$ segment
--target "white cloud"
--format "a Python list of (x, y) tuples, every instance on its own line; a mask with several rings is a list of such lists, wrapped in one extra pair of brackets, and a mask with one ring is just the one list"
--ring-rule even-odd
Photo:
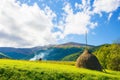
[(72, 34), (84, 34), (86, 29), (87, 30), (88, 30), (87, 27), (88, 21), (89, 23), (90, 16), (87, 15), (83, 13), (79, 12), (80, 13), (74, 14), (73, 13), (68, 15), (66, 18), (65, 30), (64, 31), (65, 35)]
[(52, 19), (57, 16), (55, 15), (57, 14), (53, 13), (53, 11), (49, 8), (51, 7), (46, 6), (44, 10), (45, 14), (49, 17), (48, 18)]
[(111, 18), (113, 14), (112, 12), (116, 10), (120, 5), (120, 0), (95, 0), (93, 4), (93, 10), (91, 9), (90, 0), (82, 0), (82, 4), (75, 3), (75, 9), (79, 9), (81, 11), (74, 13), (74, 12), (69, 3), (65, 5), (67, 6), (64, 7), (65, 12), (67, 13), (65, 21), (66, 22), (65, 26), (64, 35), (65, 36), (69, 34), (80, 34), (80, 35), (85, 33), (86, 29), (88, 31), (90, 31), (90, 29), (94, 29), (97, 25), (98, 27), (98, 23), (97, 22), (93, 22), (91, 21), (92, 15), (93, 17), (96, 12), (96, 14), (100, 14), (100, 16), (102, 16), (102, 12), (109, 13), (108, 20), (110, 20), (110, 18)]
[(85, 31), (89, 32), (89, 29), (94, 29), (97, 25), (97, 23), (95, 22), (91, 22), (91, 12), (89, 11), (90, 7), (86, 4), (89, 4), (89, 0), (87, 1), (85, 1), (83, 0), (82, 5), (77, 3), (75, 5), (76, 8), (82, 9), (82, 11), (80, 12), (73, 13), (73, 9), (72, 9), (70, 4), (68, 2), (63, 9), (64, 10), (66, 14), (65, 19), (65, 26), (64, 24), (65, 27), (64, 32), (64, 36), (71, 34), (79, 34), (80, 35), (85, 34)]
[(120, 20), (120, 16), (118, 16), (118, 20)]
[(69, 3), (65, 3), (65, 7), (64, 5), (63, 10), (68, 14), (74, 13), (73, 12), (73, 11), (70, 4)]
[(82, 0), (82, 4), (75, 3), (75, 8), (81, 10), (83, 10), (81, 11), (89, 14), (90, 14), (91, 5), (90, 4), (90, 0)]
[(109, 21), (113, 14), (111, 12), (108, 17), (108, 21)]
[(99, 13), (104, 12), (109, 13), (117, 9), (120, 5), (120, 0), (95, 0), (94, 3), (93, 8), (94, 6), (94, 11), (95, 13)]
[(114, 11), (118, 9), (119, 6), (120, 8), (120, 0), (94, 0), (93, 5), (91, 5), (90, 0), (82, 0), (82, 3), (80, 4), (79, 5), (76, 1), (75, 6), (75, 10), (76, 10), (74, 13), (74, 8), (71, 8), (73, 7), (69, 4), (71, 3), (65, 3), (65, 5), (63, 9), (65, 11), (66, 15), (63, 17), (65, 17), (64, 20), (65, 24), (64, 25), (64, 32), (63, 30), (64, 34), (63, 33), (64, 37), (70, 34), (77, 34), (81, 35), (85, 33), (85, 31), (90, 32), (90, 30), (96, 28), (94, 27), (98, 26), (97, 19), (93, 21), (92, 22), (92, 17), (96, 15), (94, 14), (99, 14), (102, 18), (102, 13), (103, 15), (102, 11), (103, 12), (109, 14), (108, 18), (108, 22), (109, 21), (113, 14), (113, 10)]
[(96, 35), (96, 33), (94, 32), (92, 32), (92, 35)]
[[(96, 22), (91, 21), (93, 15), (94, 17), (95, 13), (100, 15), (101, 16), (102, 16), (102, 12), (109, 13), (108, 20), (109, 21), (113, 14), (112, 12), (116, 10), (120, 5), (120, 0), (95, 0), (92, 6), (91, 5), (90, 0), (82, 0), (82, 3), (80, 4), (79, 5), (76, 1), (75, 5), (75, 9), (78, 10), (79, 10), (79, 12), (75, 12), (74, 14), (74, 10), (71, 6), (70, 3), (66, 3), (65, 7), (63, 9), (65, 12), (66, 13), (64, 21), (65, 21), (64, 28), (64, 36), (71, 34), (77, 34), (81, 35), (85, 33), (86, 29), (89, 33), (90, 30), (96, 28), (94, 27), (98, 26), (98, 23)], [(93, 10), (92, 8), (93, 6)]]
[(56, 41), (56, 36), (50, 31), (54, 28), (53, 27), (52, 19), (56, 16), (54, 12), (48, 7), (45, 8), (45, 10), (41, 10), (36, 3), (32, 6), (28, 6), (27, 4), (18, 5), (21, 3), (16, 2), (13, 0), (2, 0), (0, 4), (0, 34), (1, 32), (0, 39), (0, 46), (6, 46), (21, 47), (25, 47), (38, 46), (48, 44)]
[[(120, 5), (120, 0), (95, 0), (92, 7), (89, 0), (82, 0), (82, 2), (81, 4), (75, 3), (75, 9), (71, 7), (71, 5), (64, 0), (62, 1), (66, 3), (63, 9), (65, 11), (59, 14), (63, 14), (62, 17), (58, 15), (55, 14), (50, 8), (51, 7), (46, 6), (43, 10), (38, 7), (37, 3), (31, 6), (30, 6), (26, 4), (22, 4), (19, 2), (15, 3), (15, 0), (1, 0), (0, 5), (0, 46), (4, 46), (23, 47), (27, 47), (44, 45), (55, 42), (60, 39), (64, 39), (64, 37), (70, 34), (77, 34), (81, 35), (85, 34), (85, 31), (90, 32), (90, 30), (95, 28), (98, 24), (95, 20), (93, 23), (92, 18), (96, 12), (96, 14), (100, 14), (102, 17), (102, 12), (108, 13), (109, 14), (108, 19), (109, 21), (113, 14), (112, 12), (116, 10)], [(52, 31), (55, 26), (61, 30), (53, 33)], [(57, 23), (52, 23), (53, 19), (55, 20), (56, 17), (60, 17), (60, 21), (58, 18), (56, 22)], [(118, 20), (120, 20), (120, 16), (119, 15)], [(43, 4), (40, 4), (45, 6), (44, 2)], [(76, 11), (76, 12), (73, 11), (77, 10)], [(39, 0), (42, 1), (44, 0)], [(93, 10), (92, 8), (93, 6)]]
[(90, 22), (89, 25), (90, 28), (93, 29), (99, 24), (97, 22), (93, 23), (95, 22)]

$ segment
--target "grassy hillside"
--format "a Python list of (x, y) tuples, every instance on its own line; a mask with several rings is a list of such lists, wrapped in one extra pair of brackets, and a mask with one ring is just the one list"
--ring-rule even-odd
[[(88, 49), (95, 55), (96, 55), (96, 56), (100, 62), (101, 64), (104, 68), (113, 70), (120, 71), (120, 44), (106, 44), (98, 46)], [(81, 52), (71, 54), (67, 56), (66, 56), (61, 60), (66, 61), (76, 61), (76, 60), (82, 52), (84, 50), (79, 51)]]
[[(79, 52), (68, 55), (63, 58), (62, 57), (62, 61), (76, 61), (76, 60), (80, 55), (81, 54), (82, 54), (85, 49), (83, 48), (81, 48), (81, 50)], [(90, 50), (88, 51), (93, 52), (100, 48), (101, 47), (96, 46), (98, 47), (92, 47), (88, 49)]]
[(47, 61), (34, 62), (26, 61), (10, 60), (1, 59), (0, 62), (0, 80), (120, 80), (120, 72), (110, 71), (108, 69), (107, 73), (106, 73), (95, 71), (85, 69), (75, 68), (77, 67), (73, 66), (74, 62), (63, 62)]
[(45, 56), (45, 59), (50, 60), (60, 60), (66, 56), (80, 51), (84, 49), (83, 48), (75, 47), (64, 47), (58, 48), (60, 47), (56, 47), (52, 48), (52, 50), (53, 51), (49, 52), (49, 54)]
[(76, 60), (79, 56), (81, 53), (79, 52), (77, 53), (71, 54), (67, 56), (66, 56), (61, 60), (64, 61), (76, 61)]

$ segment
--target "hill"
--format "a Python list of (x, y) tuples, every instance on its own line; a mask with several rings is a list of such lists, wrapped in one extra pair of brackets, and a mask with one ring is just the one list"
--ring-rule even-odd
[[(61, 59), (64, 61), (76, 61), (77, 58), (83, 53), (84, 49), (84, 48), (79, 51), (80, 52), (74, 53), (69, 55), (64, 57), (64, 58)], [(89, 47), (89, 51), (93, 53), (93, 52), (97, 50), (104, 45), (100, 45), (100, 46)]]
[(62, 57), (62, 61), (76, 61), (76, 60), (79, 56), (81, 53), (79, 52), (77, 53), (71, 54), (67, 56), (66, 55), (63, 59)]
[[(96, 56), (100, 62), (101, 64), (104, 68), (113, 70), (120, 71), (120, 44), (106, 44), (98, 46), (88, 49), (95, 55), (96, 55)], [(76, 61), (77, 57), (78, 58), (81, 53), (83, 53), (81, 49), (81, 52), (74, 53), (64, 57), (62, 60), (65, 61)]]
[[(72, 42), (68, 42), (70, 43), (66, 43), (57, 45), (51, 45), (41, 46), (30, 48), (20, 48), (4, 47), (0, 47), (0, 52), (4, 53), (5, 55), (9, 56), (14, 59), (21, 59), (28, 60), (32, 59), (30, 60), (35, 60), (41, 58), (47, 60), (60, 60), (64, 57), (71, 54), (81, 51), (85, 46), (85, 44), (83, 44)], [(95, 46), (89, 45), (87, 46), (92, 47), (93, 47)]]
[(8, 58), (11, 58), (6, 55), (2, 53), (0, 53), (0, 58), (10, 59)]
[[(55, 45), (55, 47), (66, 47), (64, 48), (69, 47), (85, 47), (86, 45), (86, 44), (73, 42), (67, 42), (69, 43), (64, 43), (59, 45)], [(87, 45), (89, 47), (95, 47), (92, 45)]]
[[(120, 76), (119, 78), (120, 72), (118, 72), (107, 70), (107, 73), (105, 73), (97, 71), (90, 70), (79, 68), (74, 67), (76, 66), (71, 65), (70, 62), (62, 62), (64, 63), (60, 62), (61, 63), (57, 62), (45, 62), (47, 61), (36, 62), (15, 60), (0, 60), (0, 80), (120, 80)], [(65, 63), (69, 63), (69, 64), (65, 64)]]
[(32, 53), (31, 49), (32, 50), (31, 48), (19, 48), (5, 47), (0, 47), (0, 52), (3, 53), (8, 56), (14, 59), (22, 59), (27, 56), (31, 54)]

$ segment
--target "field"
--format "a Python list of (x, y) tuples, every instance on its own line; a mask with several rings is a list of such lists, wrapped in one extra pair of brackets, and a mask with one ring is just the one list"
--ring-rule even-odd
[(78, 68), (77, 68), (74, 66), (75, 62), (67, 62), (51, 61), (35, 61), (37, 62), (31, 61), (14, 60), (0, 59), (0, 80), (120, 80), (120, 72), (114, 71), (106, 70), (106, 73), (104, 72), (95, 71), (86, 69)]

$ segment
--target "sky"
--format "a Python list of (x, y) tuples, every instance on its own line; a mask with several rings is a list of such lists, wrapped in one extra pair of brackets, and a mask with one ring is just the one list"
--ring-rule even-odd
[(59, 44), (68, 42), (72, 42), (85, 43), (85, 32), (87, 32), (88, 38), (88, 44), (93, 45), (99, 45), (107, 43), (112, 43), (116, 40), (120, 39), (120, 0), (1, 0), (0, 5), (0, 47), (27, 47), (42, 46), (50, 44)]

